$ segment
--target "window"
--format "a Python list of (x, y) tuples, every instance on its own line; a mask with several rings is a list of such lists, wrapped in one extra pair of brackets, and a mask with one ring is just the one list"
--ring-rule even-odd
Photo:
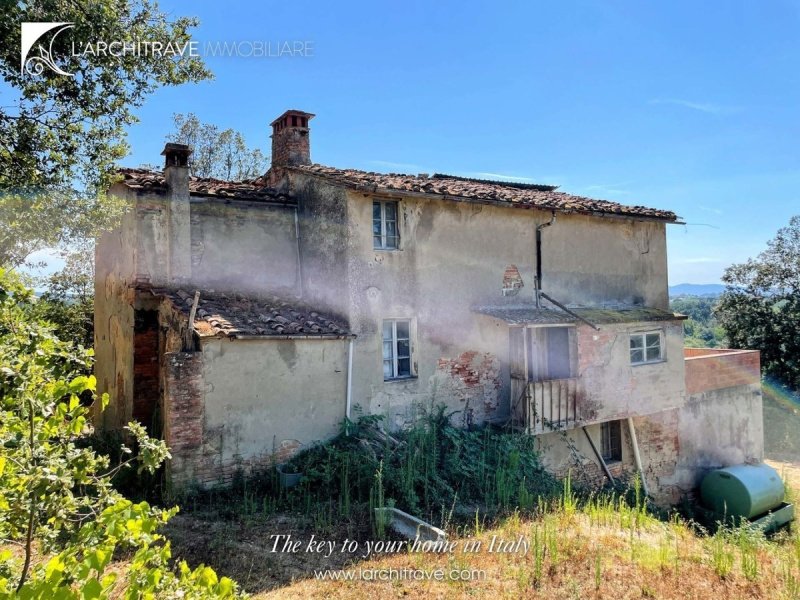
[(630, 354), (631, 364), (643, 364), (647, 363), (658, 362), (663, 359), (662, 342), (662, 333), (657, 331), (651, 332), (631, 334), (630, 339)]
[(383, 320), (383, 371), (385, 380), (405, 378), (411, 377), (410, 326), (410, 320)]
[(398, 203), (386, 201), (373, 201), (373, 247), (376, 249), (399, 249), (398, 211)]
[(603, 460), (608, 462), (619, 461), (622, 459), (621, 432), (620, 421), (609, 421), (601, 424), (601, 452)]

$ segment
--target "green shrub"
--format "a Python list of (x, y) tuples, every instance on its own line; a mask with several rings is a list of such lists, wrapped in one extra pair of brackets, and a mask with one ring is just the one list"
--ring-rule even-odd
[[(85, 372), (91, 367), (92, 352), (58, 339), (50, 325), (35, 318), (32, 295), (13, 274), (0, 270), (0, 538), (24, 549), (19, 558), (7, 549), (0, 551), (0, 598), (106, 598), (110, 597), (207, 598), (236, 597), (236, 584), (202, 565), (193, 571), (183, 562), (175, 572), (169, 566), (170, 548), (157, 529), (175, 513), (125, 499), (110, 483), (115, 473), (135, 466), (139, 472), (153, 472), (169, 454), (163, 442), (149, 438), (141, 424), (131, 423), (127, 429), (129, 439), (136, 442), (137, 454), (123, 449), (124, 459), (111, 466), (108, 456), (96, 453), (85, 440), (91, 433), (88, 402), (94, 400), (96, 380)], [(125, 551), (133, 555), (122, 578), (108, 568), (117, 551)], [(104, 394), (97, 409), (105, 408), (109, 398)]]

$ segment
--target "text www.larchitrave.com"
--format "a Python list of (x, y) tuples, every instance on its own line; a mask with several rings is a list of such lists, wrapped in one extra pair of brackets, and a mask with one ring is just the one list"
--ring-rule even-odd
[(440, 569), (428, 570), (422, 569), (400, 568), (368, 569), (358, 568), (346, 570), (314, 570), (314, 577), (318, 580), (345, 581), (472, 581), (482, 581), (486, 579), (486, 571), (479, 569)]

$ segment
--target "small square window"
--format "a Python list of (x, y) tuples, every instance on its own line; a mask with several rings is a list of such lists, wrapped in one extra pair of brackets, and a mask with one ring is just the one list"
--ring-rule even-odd
[(389, 250), (399, 248), (398, 203), (390, 201), (374, 201), (372, 218), (373, 222), (372, 232), (373, 238), (373, 247), (376, 249)]
[(385, 380), (407, 378), (412, 376), (411, 365), (410, 320), (384, 320), (382, 340), (383, 372)]
[(663, 360), (663, 354), (662, 333), (658, 331), (652, 332), (631, 334), (630, 339), (630, 361), (632, 365), (659, 362)]
[(620, 421), (609, 421), (601, 424), (601, 453), (603, 460), (608, 462), (619, 461), (622, 459), (621, 428)]

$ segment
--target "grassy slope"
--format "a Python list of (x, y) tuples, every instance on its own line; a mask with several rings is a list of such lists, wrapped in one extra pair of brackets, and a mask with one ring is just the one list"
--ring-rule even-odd
[[(662, 523), (629, 509), (617, 510), (601, 507), (571, 510), (563, 507), (553, 513), (533, 520), (508, 519), (502, 526), (477, 535), (487, 545), (492, 536), (515, 537), (520, 534), (532, 541), (539, 539), (538, 552), (531, 549), (525, 557), (519, 554), (459, 553), (452, 557), (402, 553), (348, 564), (332, 563), (331, 568), (393, 569), (479, 569), (486, 573), (482, 580), (468, 582), (362, 581), (316, 581), (310, 568), (326, 567), (323, 561), (292, 573), (298, 579), (289, 585), (250, 587), (256, 598), (339, 598), (368, 597), (374, 600), (402, 597), (428, 597), (445, 598), (478, 597), (515, 598), (526, 597), (559, 598), (800, 598), (800, 538), (796, 529), (769, 542), (730, 537), (699, 537), (682, 523)], [(764, 411), (766, 454), (794, 488), (790, 492), (796, 499), (800, 490), (800, 411), (780, 403), (765, 390)]]
[(430, 582), (318, 581), (306, 578), (289, 586), (258, 594), (254, 598), (313, 598), (338, 599), (368, 597), (374, 600), (402, 597), (460, 598), (465, 597), (519, 598), (526, 597), (559, 598), (796, 598), (800, 592), (799, 542), (796, 536), (771, 542), (698, 537), (681, 523), (663, 523), (635, 512), (601, 508), (591, 510), (561, 510), (534, 520), (509, 519), (500, 527), (478, 535), (487, 545), (493, 535), (511, 538), (521, 535), (530, 540), (539, 540), (539, 553), (532, 550), (525, 556), (520, 554), (458, 553), (453, 557), (412, 554), (400, 554), (362, 562), (356, 566), (364, 568), (462, 569), (479, 569), (485, 571), (485, 579), (468, 582)]

